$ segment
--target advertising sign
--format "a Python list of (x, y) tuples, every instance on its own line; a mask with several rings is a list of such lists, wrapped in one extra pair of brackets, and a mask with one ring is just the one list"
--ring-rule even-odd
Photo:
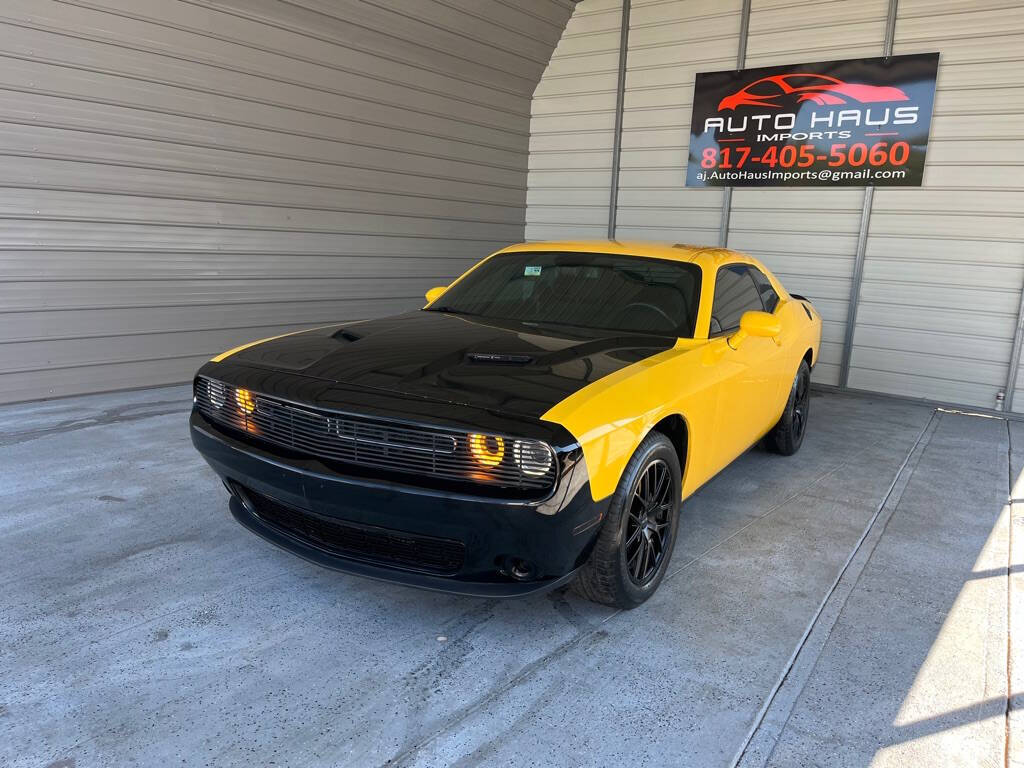
[(921, 185), (930, 127), (939, 53), (927, 53), (880, 58), (848, 60), (704, 73), (696, 75), (686, 186), (810, 186)]

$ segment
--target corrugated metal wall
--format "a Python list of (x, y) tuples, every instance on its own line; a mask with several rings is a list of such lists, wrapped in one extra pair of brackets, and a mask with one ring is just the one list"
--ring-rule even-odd
[(899, 0), (894, 53), (934, 50), (941, 52), (931, 138), (923, 189), (879, 189), (875, 196), (850, 374), (850, 386), (989, 407), (1006, 384), (1024, 269), (1024, 84), (1019, 77), (1024, 61), (1024, 5), (996, 0)]
[(619, 0), (584, 0), (575, 10), (536, 90), (532, 105), (528, 205), (526, 215), (526, 237), (533, 240), (572, 237), (602, 238), (606, 236), (618, 65), (621, 7)]
[[(875, 198), (850, 369), (850, 387), (990, 407), (1005, 384), (1024, 272), (1024, 88), (1017, 74), (1024, 59), (1024, 6), (999, 0), (899, 0), (894, 53), (941, 51), (938, 92), (924, 189), (879, 189)], [(633, 0), (631, 13), (623, 128), (617, 237), (717, 243), (722, 191), (684, 188), (694, 73), (735, 67), (740, 31), (740, 0)], [(526, 238), (603, 236), (607, 225), (621, 0), (585, 0), (574, 13), (534, 99)], [(864, 190), (747, 189), (734, 190), (728, 245), (761, 257), (792, 291), (812, 297), (825, 320), (817, 382), (838, 384)], [(752, 0), (746, 66), (882, 55), (888, 2)], [(1024, 390), (1015, 398), (1014, 409), (1024, 410)]]
[(736, 64), (741, 0), (691, 0), (687, 2), (635, 2), (632, 10), (624, 111), (617, 236), (623, 238), (647, 238), (690, 243), (713, 243), (717, 242), (722, 191), (686, 189), (678, 180), (685, 177), (694, 77), (696, 71), (727, 68)]
[[(728, 245), (760, 257), (791, 291), (812, 298), (823, 319), (822, 345), (813, 380), (830, 385), (838, 384), (854, 263), (864, 194), (862, 189), (850, 188), (823, 191), (819, 189), (744, 188), (734, 190)], [(795, 3), (776, 0), (753, 0), (746, 66), (754, 67), (795, 62), (881, 56), (888, 0), (864, 0), (854, 3)]]
[(0, 402), (186, 380), (209, 355), (242, 341), (321, 323), (383, 314), (417, 306), (426, 287), (445, 282), (491, 249), (523, 238), (530, 97), (572, 9), (567, 0), (68, 0), (5, 0), (0, 17)]

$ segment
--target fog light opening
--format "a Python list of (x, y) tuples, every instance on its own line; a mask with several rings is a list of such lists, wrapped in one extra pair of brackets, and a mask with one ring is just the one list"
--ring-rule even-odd
[(511, 571), (511, 575), (518, 580), (525, 580), (532, 578), (534, 570), (532, 565), (528, 561), (522, 560), (517, 558), (513, 560)]
[(238, 499), (238, 500), (247, 511), (253, 514), (256, 514), (254, 506), (248, 497), (243, 487), (235, 481), (226, 481), (225, 485), (226, 485), (233, 496)]
[(502, 575), (518, 581), (528, 581), (536, 578), (536, 568), (533, 563), (525, 559), (511, 556), (504, 556), (499, 558), (499, 571)]

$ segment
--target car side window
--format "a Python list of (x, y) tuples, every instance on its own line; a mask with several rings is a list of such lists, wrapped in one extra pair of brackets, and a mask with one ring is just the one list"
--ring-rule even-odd
[(745, 90), (746, 93), (757, 96), (772, 96), (782, 94), (782, 88), (775, 81), (766, 78), (749, 85)]
[(764, 311), (774, 313), (779, 301), (779, 297), (766, 275), (758, 269), (750, 266), (749, 271), (752, 277), (760, 295), (764, 306)]
[(734, 264), (719, 268), (717, 273), (712, 308), (711, 325), (709, 331), (710, 335), (718, 335), (732, 332), (739, 328), (741, 316), (748, 311), (764, 311), (764, 305), (746, 264)]

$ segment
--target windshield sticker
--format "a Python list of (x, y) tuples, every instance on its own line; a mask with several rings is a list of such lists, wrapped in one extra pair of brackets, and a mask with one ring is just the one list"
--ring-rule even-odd
[(540, 276), (542, 271), (542, 266), (525, 266), (524, 272), (524, 276)]

